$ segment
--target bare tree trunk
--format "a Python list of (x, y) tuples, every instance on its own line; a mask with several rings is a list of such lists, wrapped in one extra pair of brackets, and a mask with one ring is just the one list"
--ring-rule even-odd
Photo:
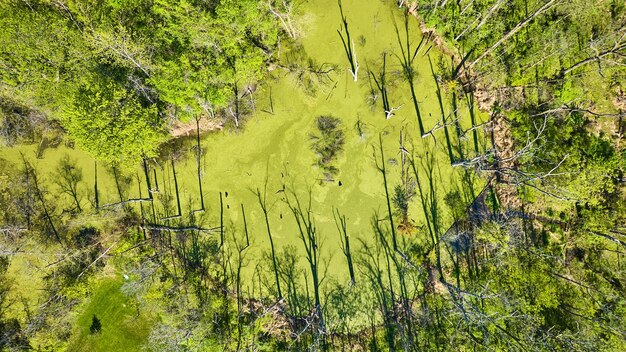
[(359, 67), (354, 46), (354, 42), (351, 38), (348, 26), (348, 22), (346, 17), (343, 12), (342, 0), (338, 0), (338, 3), (342, 20), (343, 26), (346, 33), (345, 39), (340, 30), (337, 30), (338, 33), (342, 42), (343, 46), (351, 67), (350, 71), (352, 75), (355, 82), (357, 81), (358, 77), (358, 73)]
[(439, 85), (439, 81), (433, 67), (432, 62), (429, 55), (429, 62), (433, 78), (436, 84), (436, 93), (440, 109), (446, 142), (447, 150), (451, 165), (455, 163), (455, 158), (452, 149), (451, 142), (449, 134), (447, 127), (447, 120), (444, 108), (442, 97), (442, 93)]
[(335, 223), (339, 232), (341, 243), (341, 248), (347, 261), (351, 283), (353, 286), (356, 285), (355, 273), (354, 270), (352, 257), (350, 247), (349, 237), (347, 233), (347, 223), (345, 215), (341, 215), (338, 209), (336, 209), (334, 214), (335, 218)]
[(97, 174), (98, 176), (97, 167), (97, 161), (94, 161), (94, 187), (95, 199), (95, 203), (96, 211), (99, 207), (99, 198), (98, 185), (98, 181)]
[(306, 207), (303, 208), (299, 199), (294, 191), (290, 192), (294, 198), (295, 203), (293, 203), (286, 197), (287, 204), (292, 212), (298, 227), (300, 238), (305, 248), (307, 262), (309, 263), (312, 279), (315, 304), (315, 314), (319, 327), (320, 337), (324, 339), (325, 327), (324, 318), (322, 308), (320, 294), (320, 288), (321, 280), (319, 276), (320, 256), (320, 243), (316, 227), (312, 215), (311, 194), (309, 189), (308, 201)]
[(387, 176), (385, 164), (384, 153), (382, 143), (382, 136), (383, 135), (379, 134), (379, 145), (381, 157), (381, 165), (377, 165), (378, 170), (380, 171), (383, 176), (383, 181), (385, 190), (387, 206), (389, 220), (391, 228), (393, 248), (395, 250), (397, 250), (396, 230), (393, 219), (393, 214), (391, 208), (391, 204), (387, 181)]
[(273, 238), (271, 232), (269, 221), (267, 204), (266, 200), (267, 192), (267, 181), (266, 179), (265, 188), (263, 194), (257, 188), (256, 194), (261, 208), (264, 215), (267, 232), (269, 238), (271, 250), (271, 254), (273, 267), (277, 290), (279, 300), (282, 299), (282, 294), (279, 277), (278, 270), (278, 264), (277, 264), (275, 248)]
[(204, 211), (205, 207), (203, 195), (202, 183), (201, 162), (201, 157), (202, 153), (200, 139), (200, 134), (199, 121), (200, 117), (196, 117), (196, 142), (197, 152), (196, 156), (197, 170), (199, 193), (201, 204), (201, 210)]
[(626, 49), (626, 43), (617, 42), (614, 47), (608, 50), (602, 52), (594, 56), (589, 57), (576, 63), (568, 68), (561, 71), (560, 76), (564, 76), (568, 74), (578, 68), (585, 65), (593, 62), (598, 61), (603, 58), (610, 55), (620, 55), (624, 56), (625, 55), (618, 52)]

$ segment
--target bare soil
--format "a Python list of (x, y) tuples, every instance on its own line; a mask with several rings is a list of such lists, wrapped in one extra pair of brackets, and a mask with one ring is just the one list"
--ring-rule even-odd
[[(170, 135), (175, 138), (187, 136), (193, 136), (196, 132), (197, 125), (195, 120), (193, 120), (185, 123), (178, 121), (173, 124), (170, 129)], [(222, 121), (218, 119), (211, 119), (204, 117), (199, 120), (199, 128), (201, 133), (210, 131), (221, 130), (225, 127)]]

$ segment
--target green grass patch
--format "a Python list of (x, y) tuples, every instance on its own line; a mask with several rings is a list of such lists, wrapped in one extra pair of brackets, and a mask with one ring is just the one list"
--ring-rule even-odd
[[(106, 277), (100, 281), (93, 294), (84, 305), (75, 323), (73, 337), (70, 342), (67, 351), (105, 351), (109, 352), (116, 351), (140, 351), (142, 345), (148, 337), (155, 318), (150, 314), (136, 308), (136, 302), (121, 291), (124, 279), (116, 277)], [(91, 333), (90, 329), (94, 315), (101, 321), (101, 330), (96, 333)]]

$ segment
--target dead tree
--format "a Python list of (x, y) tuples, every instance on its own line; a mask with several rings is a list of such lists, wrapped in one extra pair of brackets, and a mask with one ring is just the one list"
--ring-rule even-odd
[(335, 209), (334, 215), (335, 223), (337, 227), (339, 233), (341, 244), (341, 249), (343, 253), (346, 258), (350, 277), (351, 285), (356, 285), (355, 273), (354, 270), (349, 238), (347, 231), (347, 225), (346, 216), (341, 214), (338, 209)]
[[(400, 32), (394, 18), (394, 24), (397, 40), (401, 50), (401, 56), (398, 56), (403, 70), (403, 74), (409, 85), (412, 99), (417, 118), (421, 136), (425, 133), (419, 104), (417, 100), (414, 84), (416, 73), (415, 69), (413, 68), (413, 64), (422, 46), (426, 39), (423, 35), (415, 50), (412, 50), (411, 44), (408, 17), (409, 19), (408, 9), (405, 9), (404, 13), (404, 44), (401, 37)], [(401, 8), (402, 3), (398, 4)]]
[(338, 0), (338, 3), (342, 20), (343, 28), (346, 33), (345, 38), (340, 30), (337, 30), (342, 42), (343, 46), (345, 52), (351, 67), (350, 71), (356, 83), (358, 76), (359, 65), (356, 57), (356, 53), (355, 49), (354, 42), (351, 38), (348, 26), (348, 22), (346, 17), (343, 11), (342, 1)]
[[(626, 57), (626, 26), (624, 26), (616, 33), (616, 39), (612, 42), (610, 46), (600, 49), (596, 48), (597, 43), (592, 43), (591, 48), (596, 54), (590, 56), (571, 65), (567, 68), (561, 70), (560, 75), (562, 77), (581, 67), (591, 63), (597, 62), (600, 65), (604, 61), (608, 62), (607, 57), (613, 56), (622, 58)], [(626, 64), (620, 64), (623, 66)]]
[(99, 207), (99, 199), (98, 180), (97, 161), (94, 161), (94, 194), (95, 200), (94, 198), (95, 206), (96, 211)]
[(389, 119), (393, 114), (394, 109), (391, 108), (389, 102), (386, 81), (386, 52), (383, 52), (383, 62), (381, 70), (378, 76), (368, 69), (368, 73), (374, 81), (381, 95), (384, 113), (385, 113), (385, 118)]
[(298, 31), (292, 20), (294, 8), (295, 0), (268, 0), (268, 7), (270, 12), (277, 18), (278, 18), (283, 28), (290, 38), (295, 39), (299, 36)]
[(321, 335), (325, 334), (325, 327), (321, 301), (320, 294), (320, 286), (323, 280), (320, 276), (320, 251), (321, 243), (312, 215), (312, 203), (311, 190), (309, 189), (308, 201), (304, 207), (297, 195), (293, 190), (287, 190), (293, 199), (286, 195), (286, 202), (292, 213), (296, 222), (299, 231), (299, 235), (305, 249), (306, 258), (310, 268), (314, 294), (315, 305), (314, 312)]
[(280, 284), (279, 273), (275, 247), (273, 237), (271, 231), (269, 220), (269, 207), (267, 203), (267, 178), (265, 184), (263, 193), (257, 188), (255, 194), (256, 196), (264, 216), (266, 228), (270, 243), (271, 255), (272, 262), (276, 285), (278, 295), (276, 296), (279, 300), (283, 298)]
[(390, 222), (392, 237), (393, 249), (397, 251), (396, 228), (393, 219), (393, 213), (391, 207), (391, 197), (388, 190), (387, 173), (385, 162), (384, 153), (382, 143), (382, 136), (383, 135), (379, 134), (379, 144), (380, 156), (381, 164), (379, 164), (375, 155), (374, 156), (376, 163), (376, 167), (381, 173), (383, 177), (383, 183), (385, 191), (389, 222)]
[[(199, 123), (200, 117), (198, 116), (195, 118), (196, 122), (196, 154), (197, 176), (198, 180), (199, 194), (201, 206), (199, 210), (195, 210), (195, 212), (200, 211), (204, 211), (205, 209), (204, 199), (203, 195), (202, 180), (201, 163), (202, 149), (200, 141), (200, 128)], [(156, 181), (156, 176), (155, 179)], [(157, 187), (158, 189), (158, 184)]]
[(520, 30), (524, 28), (527, 24), (531, 22), (540, 15), (545, 12), (558, 5), (562, 0), (550, 0), (542, 5), (542, 6), (517, 25), (504, 35), (490, 47), (486, 50), (477, 58), (468, 65), (467, 69), (470, 69), (479, 62), (496, 49), (507, 40), (514, 35)]
[(446, 142), (447, 150), (451, 165), (455, 163), (455, 157), (452, 150), (451, 138), (450, 137), (447, 126), (448, 126), (447, 119), (443, 103), (442, 92), (439, 83), (439, 79), (436, 74), (434, 70), (430, 56), (428, 56), (431, 70), (433, 78), (436, 84), (436, 93), (440, 109)]

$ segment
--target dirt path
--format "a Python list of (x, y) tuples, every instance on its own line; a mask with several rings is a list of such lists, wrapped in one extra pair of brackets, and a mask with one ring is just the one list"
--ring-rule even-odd
[[(195, 119), (185, 123), (177, 121), (170, 127), (169, 131), (170, 136), (174, 138), (182, 137), (187, 136), (193, 136), (196, 132), (197, 125)], [(223, 123), (220, 120), (216, 119), (209, 120), (209, 119), (205, 117), (200, 119), (199, 123), (200, 133), (217, 130), (222, 130), (224, 127)]]

